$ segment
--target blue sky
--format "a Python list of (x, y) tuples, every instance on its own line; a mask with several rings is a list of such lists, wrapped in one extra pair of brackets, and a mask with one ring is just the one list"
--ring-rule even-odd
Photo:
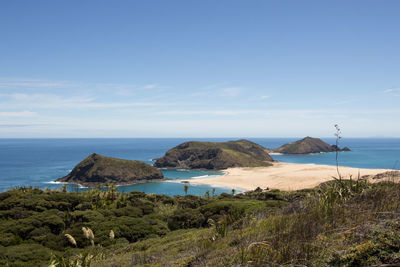
[(268, 1), (150, 1), (36, 1), (4, 0), (0, 3), (0, 137), (270, 137), (333, 136), (335, 122), (341, 125), (344, 137), (400, 137), (400, 15), (400, 1), (288, 1), (284, 0)]

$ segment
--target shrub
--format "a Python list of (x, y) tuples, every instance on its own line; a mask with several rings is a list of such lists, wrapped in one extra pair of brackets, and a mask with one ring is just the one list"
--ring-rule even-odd
[(22, 239), (17, 235), (15, 235), (11, 233), (1, 233), (0, 238), (0, 246), (11, 246), (20, 244), (22, 241)]
[(204, 225), (206, 221), (205, 217), (203, 215), (199, 210), (195, 209), (178, 209), (180, 210), (175, 210), (173, 214), (169, 219), (168, 217), (168, 226), (170, 230), (182, 229), (189, 228), (200, 227)]
[(0, 247), (0, 265), (5, 266), (24, 266), (28, 267), (35, 266), (40, 266), (48, 262), (51, 256), (51, 250), (41, 245), (37, 244), (19, 244), (21, 245), (5, 247)]

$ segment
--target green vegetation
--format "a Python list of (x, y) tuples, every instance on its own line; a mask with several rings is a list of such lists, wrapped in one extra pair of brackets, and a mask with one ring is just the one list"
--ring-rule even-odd
[(57, 180), (58, 181), (79, 184), (90, 187), (95, 187), (106, 183), (113, 184), (122, 185), (140, 183), (163, 179), (163, 175), (160, 170), (150, 165), (140, 161), (119, 159), (111, 157), (107, 157), (96, 154), (92, 154), (77, 165), (74, 168), (68, 175)]
[(83, 266), (298, 266), (376, 266), (383, 264), (400, 264), (400, 185), (392, 182), (383, 182), (371, 184), (361, 180), (347, 180), (337, 179), (313, 189), (290, 192), (275, 190), (258, 190), (241, 194), (223, 194), (211, 197), (209, 193), (202, 197), (189, 195), (172, 197), (138, 192), (118, 193), (110, 188), (107, 192), (95, 190), (78, 193), (22, 188), (0, 193), (0, 265), (5, 266)]
[(157, 167), (199, 169), (224, 169), (232, 167), (249, 167), (270, 166), (272, 159), (265, 148), (257, 144), (247, 140), (238, 140), (240, 141), (218, 142), (206, 142), (192, 141), (181, 144), (167, 151), (164, 157), (157, 159), (154, 165)]
[[(400, 264), (400, 217), (399, 213), (400, 203), (400, 185), (388, 182), (370, 185), (362, 181), (345, 180), (336, 180), (325, 184), (314, 190), (305, 190), (291, 193), (275, 191), (240, 195), (242, 204), (252, 199), (263, 202), (270, 207), (282, 200), (276, 209), (254, 211), (243, 214), (231, 212), (210, 222), (210, 227), (173, 231), (163, 237), (141, 241), (123, 248), (109, 251), (106, 260), (96, 261), (93, 266), (101, 266), (106, 263), (118, 266), (166, 266), (325, 266), (379, 266), (383, 264)], [(224, 211), (228, 203), (221, 199), (216, 202), (208, 205)]]
[[(336, 141), (336, 145), (330, 145), (318, 138), (306, 137), (297, 141), (285, 144), (278, 148), (271, 150), (271, 151), (284, 154), (305, 154), (318, 153), (331, 152), (350, 151), (350, 149), (346, 147), (342, 149), (340, 149)], [(336, 124), (335, 126), (338, 131), (335, 135), (340, 134), (340, 130)], [(342, 137), (337, 136), (338, 141)]]
[(194, 228), (207, 228), (209, 219), (217, 222), (224, 216), (228, 214), (241, 214), (255, 210), (274, 208), (277, 204), (269, 206), (265, 201), (236, 198), (228, 194), (212, 197), (183, 196), (170, 197), (162, 195), (146, 194), (140, 192), (118, 193), (112, 185), (105, 191), (94, 189), (82, 193), (45, 190), (34, 188), (17, 188), (0, 194), (0, 266), (19, 266), (46, 265), (51, 260), (67, 259), (73, 261), (81, 254), (88, 253), (96, 255), (132, 243), (150, 238), (159, 238), (175, 230)]

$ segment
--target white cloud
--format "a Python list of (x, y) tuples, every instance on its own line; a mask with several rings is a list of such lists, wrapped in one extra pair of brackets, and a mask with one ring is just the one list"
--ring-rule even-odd
[(157, 85), (155, 84), (148, 84), (142, 87), (145, 89), (153, 89), (157, 87)]
[(270, 97), (271, 96), (265, 95), (260, 96), (261, 99), (266, 99)]
[(311, 119), (341, 119), (350, 118), (356, 116), (366, 116), (370, 117), (373, 116), (400, 115), (400, 109), (382, 109), (378, 110), (362, 109), (348, 109), (344, 110), (328, 109), (235, 109), (213, 110), (203, 109), (205, 110), (186, 110), (182, 109), (180, 110), (171, 110), (154, 112), (155, 115), (185, 115), (189, 116), (200, 115), (227, 116), (247, 115), (251, 114), (251, 118), (262, 119), (269, 117), (281, 118), (281, 120), (304, 119), (308, 120)]
[(24, 107), (42, 109), (66, 109), (75, 108), (79, 109), (92, 108), (121, 108), (132, 107), (155, 106), (163, 105), (163, 103), (149, 102), (96, 102), (94, 98), (84, 96), (68, 97), (62, 97), (57, 95), (45, 94), (24, 94), (19, 93), (15, 94), (2, 94), (2, 97), (11, 99), (11, 101), (6, 101), (0, 102), (0, 106), (3, 108), (7, 108)]
[(227, 87), (229, 88), (225, 88), (221, 89), (221, 94), (222, 96), (235, 97), (239, 95), (241, 93), (242, 89), (243, 88), (237, 87)]
[(64, 81), (51, 81), (38, 79), (18, 78), (12, 78), (0, 77), (0, 88), (23, 88), (30, 89), (34, 88), (65, 87), (69, 87), (75, 85), (75, 84), (70, 82)]
[(37, 115), (37, 113), (30, 111), (16, 111), (18, 112), (13, 111), (11, 112), (0, 112), (0, 117), (31, 117)]
[(383, 91), (386, 92), (388, 92), (386, 93), (396, 91), (400, 91), (400, 88), (390, 88), (392, 89), (387, 89)]
[(226, 87), (228, 83), (226, 82), (221, 82), (217, 83), (209, 84), (207, 85), (202, 87), (201, 90), (217, 89), (222, 87)]
[(400, 96), (400, 88), (392, 88), (384, 90), (384, 92), (395, 96)]
[(41, 79), (21, 78), (0, 77), (0, 89), (11, 90), (46, 90), (59, 89), (63, 90), (96, 91), (100, 90), (105, 91), (113, 92), (118, 94), (120, 92), (130, 92), (138, 90), (161, 88), (157, 83), (151, 83), (142, 85), (138, 84), (122, 83), (95, 83), (64, 81), (57, 81)]
[(229, 116), (247, 114), (261, 112), (257, 110), (170, 110), (168, 111), (156, 112), (156, 114), (160, 115), (189, 115), (187, 116), (196, 115), (212, 115)]
[[(271, 137), (304, 136), (308, 135), (315, 136), (331, 136), (334, 123), (339, 123), (344, 130), (346, 137), (353, 136), (357, 137), (384, 134), (388, 136), (399, 136), (400, 128), (394, 127), (392, 122), (400, 115), (400, 110), (383, 109), (378, 111), (367, 109), (343, 110), (339, 112), (335, 110), (303, 109), (237, 110), (228, 110), (222, 110), (227, 114), (246, 114), (241, 117), (223, 117), (227, 115), (215, 115), (221, 110), (171, 111), (178, 115), (192, 112), (191, 116), (185, 117), (174, 116), (166, 111), (165, 116), (155, 116), (155, 112), (148, 114), (142, 114), (138, 116), (121, 117), (111, 116), (84, 116), (80, 117), (68, 116), (66, 112), (61, 115), (52, 114), (23, 118), (10, 118), (0, 123), (1, 127), (0, 137), (180, 137), (185, 136), (196, 137)], [(377, 131), (369, 126), (375, 121), (379, 127)], [(204, 117), (194, 118), (194, 113), (210, 115)]]

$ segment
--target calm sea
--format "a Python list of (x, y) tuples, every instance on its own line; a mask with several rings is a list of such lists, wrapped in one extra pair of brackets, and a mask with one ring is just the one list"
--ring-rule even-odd
[[(151, 164), (152, 159), (163, 156), (167, 150), (183, 142), (194, 139), (160, 139), (151, 139), (138, 138), (134, 139), (0, 139), (0, 192), (19, 186), (36, 186), (42, 188), (58, 188), (62, 185), (51, 183), (56, 179), (65, 175), (79, 162), (92, 153), (126, 159), (132, 159), (144, 161)], [(340, 165), (361, 168), (381, 168), (400, 169), (400, 138), (373, 139), (369, 138), (343, 138), (340, 145), (351, 147), (352, 152), (340, 153), (339, 159)], [(183, 184), (174, 182), (158, 182), (128, 186), (121, 186), (117, 189), (122, 192), (128, 192), (135, 190), (151, 193), (171, 195), (184, 195)], [(274, 159), (284, 162), (335, 165), (335, 153), (294, 156), (273, 155)], [(162, 170), (165, 177), (172, 179), (193, 179), (210, 176), (221, 175), (221, 172), (217, 172), (185, 170)], [(250, 140), (269, 148), (275, 148), (285, 143), (297, 140), (299, 138), (250, 138)], [(203, 195), (207, 190), (212, 191), (213, 186), (200, 185), (196, 186), (190, 185), (188, 194)], [(231, 192), (231, 188), (214, 187), (217, 194), (224, 192)], [(234, 139), (217, 139), (210, 138), (206, 139), (195, 139), (202, 141), (225, 141)], [(327, 143), (334, 144), (334, 138), (323, 138)], [(69, 190), (86, 190), (75, 186), (69, 186)]]

